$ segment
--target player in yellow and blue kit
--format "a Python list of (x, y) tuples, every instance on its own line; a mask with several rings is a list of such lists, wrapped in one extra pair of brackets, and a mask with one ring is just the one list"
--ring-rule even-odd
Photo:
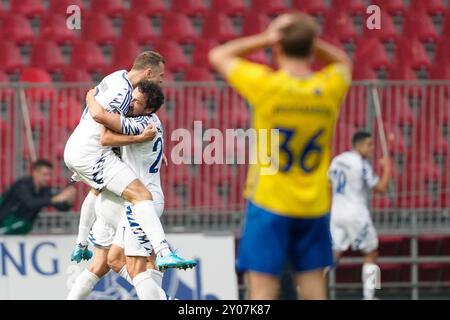
[[(323, 269), (333, 264), (333, 259), (329, 226), (330, 188), (327, 179), (327, 170), (330, 162), (332, 138), (341, 103), (351, 83), (351, 63), (345, 52), (317, 38), (318, 28), (312, 17), (299, 13), (283, 15), (275, 19), (266, 31), (259, 34), (234, 40), (212, 49), (209, 55), (210, 64), (253, 106), (253, 129), (279, 130), (278, 154), (267, 153), (273, 163), (265, 164), (259, 160), (250, 166), (244, 195), (249, 202), (239, 249), (237, 265), (238, 271), (247, 271), (251, 299), (275, 299), (278, 293), (279, 277), (288, 256), (292, 257), (296, 272), (301, 296), (305, 299), (326, 299), (326, 286)], [(242, 56), (266, 47), (272, 47), (279, 69), (275, 71), (265, 66), (247, 61)], [(327, 66), (318, 72), (311, 72), (310, 63), (312, 56)], [(273, 174), (265, 174), (264, 168), (276, 164), (279, 170)], [(262, 140), (257, 140), (253, 153), (272, 148), (260, 145)]]

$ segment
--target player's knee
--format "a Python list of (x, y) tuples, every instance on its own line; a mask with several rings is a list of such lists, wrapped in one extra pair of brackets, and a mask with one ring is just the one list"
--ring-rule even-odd
[(114, 272), (119, 273), (122, 268), (124, 265), (124, 263), (120, 257), (116, 256), (108, 256), (107, 263), (108, 267), (114, 271)]
[(94, 274), (100, 278), (107, 274), (108, 273), (110, 269), (108, 265), (106, 263), (104, 264), (92, 263), (88, 268), (89, 271)]
[(131, 183), (129, 184), (125, 190), (122, 195), (125, 200), (129, 201), (134, 204), (141, 201), (152, 200), (152, 196), (151, 194), (139, 180), (135, 180)]
[(366, 263), (370, 263), (375, 264), (378, 257), (378, 250), (376, 249), (374, 250), (369, 252), (365, 254), (364, 258), (364, 262)]

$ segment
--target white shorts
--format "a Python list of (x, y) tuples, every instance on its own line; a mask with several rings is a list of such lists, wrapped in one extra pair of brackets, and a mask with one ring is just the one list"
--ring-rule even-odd
[(137, 178), (135, 174), (113, 151), (110, 150), (103, 153), (96, 159), (90, 160), (78, 155), (73, 155), (68, 152), (64, 154), (64, 160), (67, 166), (74, 174), (71, 180), (78, 181), (82, 181), (89, 185), (90, 187), (100, 191), (105, 188), (117, 195), (121, 196), (123, 192), (130, 183)]
[(96, 219), (92, 227), (88, 237), (89, 242), (96, 247), (104, 248), (108, 248), (112, 245), (120, 219), (124, 214), (124, 200), (120, 197), (107, 190), (103, 190), (97, 198), (95, 203)]
[[(152, 252), (151, 244), (148, 241), (146, 245), (142, 245), (138, 240), (137, 237), (133, 232), (129, 224), (126, 214), (122, 214), (113, 243), (114, 244), (124, 249), (125, 256), (141, 256), (146, 257), (150, 256), (149, 252)], [(154, 204), (158, 217), (161, 217), (164, 207), (164, 202), (154, 202)]]
[(353, 209), (340, 212), (332, 209), (331, 214), (330, 230), (331, 232), (333, 243), (333, 251), (343, 252), (346, 251), (351, 247), (353, 251), (360, 251), (364, 253), (368, 253), (378, 248), (378, 236), (373, 224), (372, 220), (367, 209), (361, 209), (357, 210)]

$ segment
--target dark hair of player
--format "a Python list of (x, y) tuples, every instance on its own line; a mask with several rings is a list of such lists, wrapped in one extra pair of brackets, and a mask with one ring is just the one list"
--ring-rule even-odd
[(43, 167), (46, 167), (50, 169), (53, 169), (53, 164), (47, 160), (43, 159), (40, 159), (33, 162), (32, 167), (33, 170), (35, 170), (39, 169)]
[(161, 87), (157, 84), (150, 81), (144, 80), (139, 82), (138, 82), (136, 86), (142, 94), (143, 93), (147, 98), (145, 109), (151, 109), (153, 113), (157, 112), (164, 103), (165, 98)]
[(357, 145), (359, 143), (365, 140), (365, 139), (373, 137), (371, 136), (373, 135), (369, 132), (361, 130), (355, 133), (352, 138), (352, 145), (353, 147)]
[(294, 22), (282, 30), (283, 35), (280, 44), (286, 56), (297, 58), (307, 58), (312, 55), (312, 51), (314, 38), (318, 35), (318, 26), (314, 19), (311, 17), (301, 13), (296, 13), (294, 16)]

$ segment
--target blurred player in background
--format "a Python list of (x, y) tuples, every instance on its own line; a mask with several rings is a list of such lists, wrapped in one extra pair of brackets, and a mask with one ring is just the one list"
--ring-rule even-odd
[[(193, 265), (193, 260), (183, 259), (171, 251), (165, 238), (165, 234), (153, 203), (151, 194), (139, 180), (131, 169), (114, 153), (113, 148), (100, 144), (100, 137), (103, 126), (94, 119), (86, 108), (78, 125), (67, 141), (64, 153), (64, 160), (68, 168), (74, 172), (76, 179), (82, 180), (98, 192), (106, 189), (130, 202), (133, 207), (133, 212), (140, 227), (149, 239), (156, 254), (158, 268), (183, 268)], [(121, 115), (118, 123), (108, 129), (128, 135), (135, 135), (143, 131), (148, 123), (145, 119), (126, 117), (130, 103), (132, 88), (142, 79), (159, 83), (164, 73), (164, 59), (156, 52), (143, 52), (135, 59), (132, 69), (128, 72), (124, 70), (118, 71), (104, 78), (96, 88), (95, 98), (109, 113), (117, 112)], [(95, 216), (95, 192), (90, 192), (82, 208), (80, 220), (79, 240), (83, 241)], [(79, 241), (72, 255), (72, 260), (78, 261), (89, 258), (86, 245)], [(88, 209), (84, 210), (85, 203)]]
[[(275, 299), (278, 295), (279, 281), (287, 256), (292, 255), (300, 295), (305, 299), (326, 299), (326, 284), (322, 269), (333, 264), (332, 246), (329, 225), (330, 198), (327, 172), (331, 156), (331, 143), (339, 108), (351, 83), (352, 64), (345, 52), (330, 44), (318, 39), (318, 26), (312, 18), (304, 14), (297, 13), (281, 15), (273, 21), (266, 31), (259, 34), (234, 40), (212, 49), (209, 55), (210, 64), (253, 106), (253, 125), (255, 129), (278, 129), (280, 138), (279, 169), (275, 175), (261, 175), (261, 169), (271, 166), (260, 163), (250, 165), (246, 184), (245, 197), (249, 200), (237, 262), (238, 271), (247, 272), (250, 299)], [(242, 58), (248, 54), (271, 46), (279, 69), (275, 71), (264, 65), (253, 63)], [(310, 66), (312, 56), (327, 66), (318, 72), (312, 72)], [(262, 148), (257, 141), (256, 150)]]
[[(101, 137), (101, 144), (109, 146), (123, 146), (123, 159), (146, 185), (151, 184), (159, 185), (159, 189), (155, 190), (149, 189), (152, 194), (154, 204), (157, 209), (158, 216), (162, 215), (163, 197), (159, 177), (159, 172), (162, 150), (162, 130), (160, 121), (154, 113), (160, 108), (164, 101), (164, 97), (161, 88), (156, 84), (146, 81), (140, 81), (133, 92), (132, 99), (128, 115), (138, 116), (146, 114), (150, 125), (139, 136), (132, 136), (122, 135), (105, 128)], [(95, 248), (94, 259), (88, 269), (84, 270), (76, 280), (68, 296), (69, 300), (77, 300), (86, 298), (100, 279), (110, 271), (108, 263), (108, 254), (117, 230), (119, 222), (123, 216), (128, 226), (128, 222), (125, 217), (125, 205), (123, 199), (107, 190), (103, 190), (96, 200), (96, 219), (88, 238)], [(161, 273), (155, 270), (147, 271), (146, 264), (146, 258), (148, 254), (144, 255), (144, 262), (131, 269), (131, 279), (128, 274), (121, 248), (116, 251), (116, 261), (114, 270), (135, 286), (139, 299), (160, 299), (166, 297), (159, 281), (162, 277)], [(120, 124), (120, 115), (108, 113), (94, 98), (95, 91), (91, 90), (87, 95), (86, 101), (92, 116), (106, 126), (114, 126), (114, 123)], [(129, 234), (130, 242), (140, 244), (131, 228), (127, 228)], [(146, 166), (145, 170), (141, 169), (143, 164)], [(154, 165), (153, 172), (148, 171)], [(120, 235), (125, 234), (122, 229)], [(149, 252), (151, 248), (149, 243)], [(152, 278), (156, 278), (156, 282)]]
[(373, 154), (374, 144), (372, 136), (369, 132), (359, 131), (353, 136), (352, 141), (353, 150), (340, 154), (333, 159), (328, 174), (332, 183), (333, 191), (331, 215), (331, 231), (336, 262), (350, 246), (354, 251), (361, 251), (364, 256), (364, 262), (362, 270), (363, 294), (364, 299), (374, 299), (375, 291), (373, 281), (369, 281), (370, 276), (379, 275), (378, 268), (376, 264), (378, 253), (378, 237), (372, 221), (368, 207), (368, 196), (371, 190), (380, 193), (385, 193), (388, 187), (391, 171), (390, 159), (386, 157), (381, 159), (382, 174), (381, 178), (375, 176), (368, 160)]

